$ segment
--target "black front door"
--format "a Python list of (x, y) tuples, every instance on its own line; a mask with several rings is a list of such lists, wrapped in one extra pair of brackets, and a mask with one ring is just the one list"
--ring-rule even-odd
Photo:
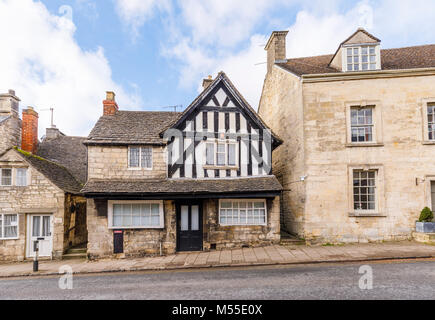
[(177, 205), (177, 251), (201, 251), (203, 247), (202, 205), (198, 202), (179, 202)]

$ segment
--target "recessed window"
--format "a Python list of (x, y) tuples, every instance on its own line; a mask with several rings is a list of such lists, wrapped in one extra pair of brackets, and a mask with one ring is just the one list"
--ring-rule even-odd
[(19, 186), (27, 186), (27, 168), (20, 168), (16, 169), (16, 185)]
[(163, 203), (160, 201), (134, 201), (130, 202), (109, 202), (109, 207), (110, 217), (109, 219), (111, 228), (129, 228), (133, 229), (144, 228), (163, 228)]
[(8, 169), (5, 168), (1, 169), (0, 170), (0, 185), (3, 186), (11, 186), (12, 184), (12, 169)]
[(129, 167), (132, 168), (142, 168), (151, 169), (152, 167), (152, 147), (129, 147)]
[(346, 57), (347, 71), (359, 71), (376, 70), (377, 61), (376, 46), (360, 46), (354, 47), (346, 48)]
[(222, 141), (216, 142), (206, 142), (206, 165), (227, 166), (236, 166), (237, 162), (237, 144), (232, 142)]
[(428, 133), (428, 139), (432, 141), (435, 141), (435, 104), (430, 104), (432, 105), (428, 105), (427, 110), (427, 115)]
[(266, 202), (263, 200), (220, 200), (219, 216), (219, 220), (221, 225), (266, 225)]
[(16, 239), (18, 236), (18, 215), (16, 214), (0, 214), (0, 239)]
[(353, 170), (353, 196), (354, 210), (359, 211), (372, 211), (376, 210), (376, 171), (372, 170), (367, 171), (361, 170)]
[(358, 142), (373, 142), (373, 107), (367, 107), (363, 108), (357, 107), (351, 107), (351, 140), (353, 143)]

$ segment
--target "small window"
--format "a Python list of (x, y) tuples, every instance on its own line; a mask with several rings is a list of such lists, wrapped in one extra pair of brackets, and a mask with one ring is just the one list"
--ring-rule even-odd
[(27, 168), (18, 168), (16, 171), (16, 185), (19, 186), (27, 186)]
[(129, 150), (129, 167), (132, 168), (142, 168), (151, 169), (152, 167), (152, 147), (130, 147)]
[(236, 166), (237, 164), (236, 156), (237, 144), (230, 142), (221, 141), (214, 143), (206, 143), (206, 165), (227, 166)]
[(360, 142), (373, 142), (373, 107), (367, 107), (363, 108), (357, 107), (351, 107), (351, 140), (353, 143)]
[(266, 225), (266, 204), (264, 200), (220, 200), (219, 216), (219, 220), (221, 225)]
[(12, 184), (12, 169), (0, 169), (0, 185), (5, 186), (11, 186)]
[(376, 210), (376, 171), (353, 170), (353, 184), (354, 210), (361, 211), (372, 211)]
[(346, 57), (347, 71), (359, 71), (376, 70), (376, 66), (377, 60), (376, 50), (375, 46), (363, 46), (359, 47), (355, 47), (347, 48), (346, 53)]
[(0, 239), (16, 239), (18, 236), (18, 215), (16, 214), (0, 214)]
[(427, 115), (428, 133), (428, 139), (432, 141), (435, 141), (435, 104), (431, 105), (428, 105), (427, 110)]
[(111, 228), (129, 228), (133, 229), (146, 228), (163, 228), (163, 206), (162, 202), (136, 202), (123, 202), (108, 204), (112, 206), (111, 219)]
[(215, 146), (214, 143), (207, 143), (206, 146), (206, 164), (209, 165), (214, 165), (214, 150)]

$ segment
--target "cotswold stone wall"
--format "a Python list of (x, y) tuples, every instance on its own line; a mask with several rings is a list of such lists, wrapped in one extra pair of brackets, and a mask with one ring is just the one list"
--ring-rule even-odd
[[(64, 205), (65, 199), (64, 192), (55, 186), (41, 174), (29, 167), (30, 183), (27, 187), (0, 187), (0, 213), (11, 214), (19, 214), (19, 240), (0, 240), (0, 261), (23, 261), (26, 257), (27, 221), (28, 214), (53, 214), (53, 258), (60, 258), (63, 253), (64, 226), (63, 224), (64, 218)], [(10, 150), (4, 156), (0, 158), (0, 166), (9, 165), (20, 167), (24, 167), (28, 166), (14, 150)]]
[[(267, 226), (236, 226), (226, 227), (218, 225), (218, 200), (204, 200), (203, 205), (203, 227), (204, 237), (203, 242), (204, 250), (210, 250), (211, 244), (215, 244), (217, 249), (241, 247), (244, 246), (259, 246), (279, 243), (280, 237), (280, 230), (279, 217), (280, 213), (279, 202), (279, 196), (272, 200), (267, 200), (268, 215), (267, 216), (268, 222)], [(176, 206), (175, 201), (164, 200), (164, 213), (165, 229), (128, 229), (124, 230), (124, 253), (118, 256), (135, 256), (156, 255), (160, 254), (160, 243), (161, 245), (163, 254), (171, 254), (176, 252)], [(87, 199), (87, 222), (89, 235), (88, 238), (88, 258), (95, 259), (114, 256), (113, 251), (113, 240), (114, 242), (113, 230), (108, 228), (108, 218), (106, 214), (99, 217), (94, 199)]]
[(122, 147), (109, 146), (105, 147), (101, 146), (88, 146), (88, 179), (135, 179), (158, 178), (166, 178), (167, 167), (166, 164), (166, 155), (165, 148), (154, 146), (153, 149), (153, 165), (152, 170), (146, 169), (128, 169), (128, 146)]
[(11, 117), (4, 121), (0, 123), (0, 155), (8, 149), (14, 146), (20, 146), (21, 136), (21, 120), (16, 115), (12, 115)]

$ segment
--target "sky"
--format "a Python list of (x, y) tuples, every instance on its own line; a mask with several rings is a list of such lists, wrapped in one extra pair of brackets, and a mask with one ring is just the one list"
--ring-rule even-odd
[(361, 26), (382, 40), (382, 48), (390, 48), (435, 43), (435, 18), (435, 0), (310, 0), (88, 0), (0, 0), (0, 94), (12, 88), (21, 100), (21, 107), (33, 106), (39, 114), (39, 135), (43, 135), (50, 124), (50, 108), (54, 108), (54, 123), (64, 134), (87, 136), (103, 110), (102, 103), (106, 91), (114, 91), (121, 110), (151, 110), (172, 111), (171, 106), (180, 106), (178, 112), (187, 107), (200, 92), (202, 80), (209, 75), (216, 76), (219, 71), (224, 71), (252, 106), (257, 109), (266, 72), (266, 53), (263, 48), (273, 30), (289, 30), (287, 38), (287, 58), (334, 53), (340, 43)]

